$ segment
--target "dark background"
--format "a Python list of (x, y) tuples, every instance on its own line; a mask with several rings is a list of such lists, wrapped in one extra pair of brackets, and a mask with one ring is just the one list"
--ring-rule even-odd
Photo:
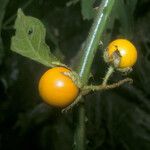
[[(40, 19), (45, 25), (47, 32), (46, 42), (50, 46), (53, 53), (65, 63), (71, 66), (78, 66), (76, 63), (80, 54), (80, 49), (82, 44), (85, 40), (97, 9), (92, 10), (92, 6), (97, 7), (101, 1), (83, 0), (30, 0), (0, 0), (0, 30), (1, 34), (0, 39), (0, 150), (20, 149), (25, 150), (31, 149), (38, 150), (70, 150), (74, 148), (73, 141), (74, 131), (77, 125), (77, 115), (76, 111), (78, 107), (75, 107), (74, 110), (66, 114), (61, 114), (61, 110), (42, 103), (41, 99), (38, 94), (38, 81), (43, 72), (48, 69), (44, 66), (10, 51), (10, 39), (14, 33), (13, 26), (16, 16), (17, 8), (23, 8), (25, 14), (33, 16)], [(109, 41), (116, 38), (126, 38), (134, 42), (138, 50), (138, 61), (134, 68), (133, 72), (128, 75), (134, 80), (133, 86), (126, 84), (116, 89), (103, 92), (96, 92), (88, 96), (85, 103), (86, 107), (86, 150), (142, 150), (150, 150), (150, 0), (116, 0), (117, 3), (112, 12), (102, 39), (103, 45), (99, 48), (92, 67), (90, 83), (97, 83), (101, 81), (106, 71), (107, 66), (102, 59), (102, 53)], [(126, 77), (117, 72), (116, 72), (111, 79), (110, 83)]]

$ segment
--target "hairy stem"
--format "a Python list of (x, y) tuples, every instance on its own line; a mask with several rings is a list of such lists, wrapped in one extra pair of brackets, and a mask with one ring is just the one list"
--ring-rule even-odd
[(95, 85), (85, 86), (83, 89), (83, 95), (85, 95), (92, 91), (96, 91), (107, 90), (119, 87), (120, 86), (123, 84), (129, 82), (127, 83), (131, 83), (134, 81), (130, 78), (126, 78), (126, 79), (121, 80), (116, 83), (105, 85), (101, 84), (103, 85)]
[[(96, 51), (97, 48), (103, 32), (105, 28), (108, 18), (115, 2), (115, 0), (103, 0), (98, 10), (97, 15), (95, 18), (87, 39), (83, 49), (83, 54), (81, 60), (79, 64), (78, 72), (84, 85), (87, 84), (90, 72), (91, 67)], [(85, 109), (83, 104), (81, 105), (79, 105), (78, 114), (79, 117), (75, 135), (75, 149), (78, 150), (82, 150), (86, 149), (85, 146)]]
[(103, 81), (102, 85), (106, 85), (110, 77), (113, 73), (114, 71), (114, 67), (113, 66), (109, 66), (108, 71), (107, 71)]
[(134, 81), (130, 78), (126, 78), (126, 79), (121, 80), (116, 83), (103, 85), (104, 84), (98, 85), (88, 85), (83, 87), (81, 92), (77, 98), (72, 104), (67, 107), (63, 109), (62, 108), (62, 113), (66, 112), (71, 109), (76, 105), (77, 105), (80, 100), (81, 100), (82, 96), (89, 94), (91, 91), (96, 91), (107, 90), (119, 87), (120, 86), (123, 84), (129, 82), (127, 83), (131, 83)]

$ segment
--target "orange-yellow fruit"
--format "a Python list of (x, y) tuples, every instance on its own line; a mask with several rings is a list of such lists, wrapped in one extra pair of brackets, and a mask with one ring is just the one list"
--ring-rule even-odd
[(137, 59), (137, 51), (134, 45), (129, 41), (125, 39), (118, 39), (113, 41), (108, 45), (107, 52), (108, 52), (108, 56), (111, 60), (112, 56), (112, 55), (115, 51), (119, 50), (118, 51), (121, 57), (120, 62), (118, 68), (124, 69), (123, 68), (131, 67), (136, 63)]
[(78, 96), (79, 90), (79, 89), (71, 79), (70, 77), (64, 75), (63, 73), (66, 72), (70, 72), (70, 70), (64, 67), (56, 67), (51, 69), (50, 69), (43, 74), (39, 82), (39, 91), (40, 95), (45, 102), (51, 105), (59, 107), (65, 107), (74, 101), (77, 96)]

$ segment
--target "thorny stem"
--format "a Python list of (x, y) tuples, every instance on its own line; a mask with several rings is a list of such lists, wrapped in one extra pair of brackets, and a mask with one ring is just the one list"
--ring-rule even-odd
[[(83, 84), (86, 85), (88, 81), (89, 76), (92, 63), (100, 40), (103, 32), (105, 28), (107, 21), (112, 9), (115, 2), (115, 0), (103, 0), (98, 10), (97, 15), (95, 18), (87, 39), (85, 45), (83, 49), (83, 54), (81, 60), (79, 64), (78, 72)], [(85, 109), (83, 104), (80, 104), (78, 110), (78, 124), (76, 130), (74, 142), (75, 144), (75, 149), (78, 150), (85, 150)]]
[(106, 85), (110, 77), (113, 73), (114, 71), (114, 67), (113, 66), (109, 66), (108, 70), (104, 78), (102, 85)]

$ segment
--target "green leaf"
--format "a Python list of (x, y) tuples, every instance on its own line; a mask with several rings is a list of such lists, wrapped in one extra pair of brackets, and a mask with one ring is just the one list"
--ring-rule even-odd
[(121, 24), (120, 33), (121, 31), (122, 35), (124, 35), (129, 38), (130, 37), (131, 39), (133, 32), (133, 26), (134, 22), (133, 24), (134, 18), (133, 19), (134, 15), (134, 13), (133, 15), (135, 9), (136, 3), (137, 5), (137, 0), (129, 0), (125, 3), (123, 0), (119, 0), (116, 4), (116, 15), (119, 20)]
[(15, 36), (12, 37), (11, 46), (11, 50), (23, 56), (27, 57), (40, 63), (46, 66), (51, 67), (55, 66), (56, 63), (58, 65), (61, 64), (57, 59), (50, 51), (49, 47), (48, 46), (45, 42), (45, 39), (46, 31), (43, 24), (42, 25), (41, 21), (33, 17), (27, 16), (26, 17), (20, 8), (18, 11), (17, 18), (15, 23), (15, 27), (16, 31)]
[(71, 0), (65, 4), (67, 5), (65, 6), (69, 7), (73, 5), (74, 5), (80, 1), (78, 0)]
[(94, 1), (92, 0), (81, 0), (82, 14), (84, 19), (88, 19), (89, 20), (93, 18), (95, 13), (94, 12), (93, 5)]

